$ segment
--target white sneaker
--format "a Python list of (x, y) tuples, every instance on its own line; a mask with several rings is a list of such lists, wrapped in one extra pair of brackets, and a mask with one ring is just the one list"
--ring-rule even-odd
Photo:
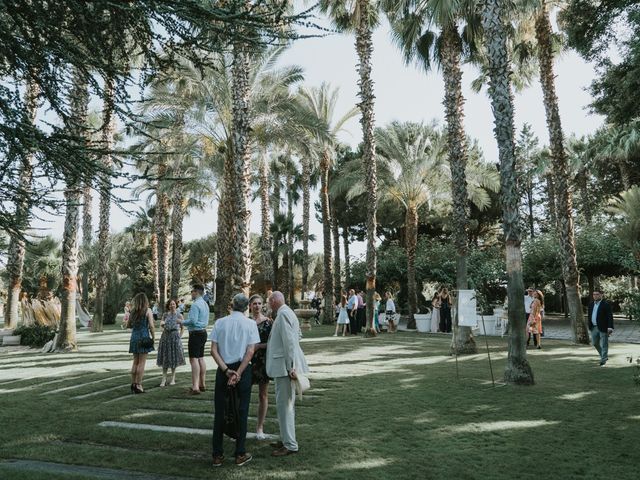
[(267, 439), (266, 435), (262, 432), (257, 432), (256, 435), (256, 439), (260, 441), (266, 440)]
[(337, 334), (333, 334), (333, 337), (337, 337)]
[(159, 386), (161, 387), (165, 387), (166, 383), (166, 380), (162, 380), (162, 381)]

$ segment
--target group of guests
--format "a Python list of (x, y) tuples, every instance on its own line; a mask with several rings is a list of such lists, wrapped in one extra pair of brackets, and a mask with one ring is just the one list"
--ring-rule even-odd
[(431, 317), (431, 332), (435, 333), (439, 332), (446, 333), (452, 333), (452, 310), (453, 300), (446, 286), (442, 286), (433, 294), (431, 301), (432, 310)]
[[(163, 368), (161, 387), (167, 385), (167, 373), (171, 371), (168, 385), (174, 385), (176, 368), (185, 364), (181, 338), (185, 326), (189, 331), (188, 353), (192, 374), (192, 384), (187, 393), (191, 395), (199, 395), (206, 391), (206, 368), (204, 352), (207, 339), (211, 341), (210, 353), (217, 365), (214, 399), (215, 413), (213, 432), (213, 466), (223, 465), (224, 458), (222, 442), (225, 424), (225, 411), (229, 395), (236, 395), (238, 408), (235, 457), (235, 464), (241, 466), (253, 459), (245, 448), (248, 414), (252, 385), (258, 385), (259, 402), (256, 435), (257, 440), (265, 440), (264, 427), (268, 406), (268, 386), (271, 379), (275, 381), (276, 404), (281, 441), (274, 444), (273, 456), (280, 457), (296, 453), (298, 449), (295, 432), (295, 386), (309, 370), (299, 343), (301, 336), (298, 319), (292, 309), (286, 305), (282, 292), (272, 292), (267, 300), (266, 316), (263, 296), (253, 295), (250, 299), (240, 293), (233, 298), (230, 315), (216, 321), (208, 336), (207, 329), (209, 318), (209, 307), (203, 299), (204, 286), (194, 285), (192, 292), (193, 301), (186, 320), (178, 309), (178, 302), (172, 299), (168, 301), (160, 325), (162, 333), (158, 346), (157, 365)], [(131, 392), (135, 394), (144, 393), (142, 382), (146, 360), (149, 353), (154, 350), (155, 330), (153, 313), (145, 294), (141, 293), (134, 297), (124, 318), (123, 325), (132, 330), (129, 351), (134, 356), (131, 374)], [(244, 314), (250, 309), (250, 318)]]
[[(341, 331), (343, 337), (348, 333), (352, 335), (356, 335), (361, 332), (363, 327), (366, 327), (366, 304), (364, 300), (365, 295), (363, 291), (356, 293), (355, 289), (351, 289), (347, 292), (343, 290), (341, 297), (336, 306), (336, 328), (333, 336), (338, 336)], [(392, 293), (386, 291), (385, 298), (385, 313), (387, 321), (389, 325), (389, 333), (397, 332), (396, 309)], [(382, 298), (378, 292), (374, 292), (374, 321), (373, 328), (380, 334), (381, 329), (379, 316)]]

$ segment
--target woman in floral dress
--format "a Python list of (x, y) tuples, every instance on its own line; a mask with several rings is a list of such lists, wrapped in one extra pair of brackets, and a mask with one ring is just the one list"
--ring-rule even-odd
[(266, 353), (267, 343), (272, 326), (272, 321), (262, 313), (263, 299), (260, 295), (254, 295), (249, 299), (250, 312), (251, 318), (255, 320), (259, 331), (261, 343), (257, 345), (252, 361), (252, 384), (259, 384), (259, 394), (258, 417), (256, 435), (256, 439), (261, 440), (267, 439), (264, 433), (264, 427), (268, 406), (268, 388), (270, 379), (266, 373)]
[(163, 369), (162, 380), (160, 386), (165, 387), (167, 380), (167, 372), (171, 368), (171, 376), (170, 385), (175, 385), (175, 377), (177, 367), (185, 364), (185, 361), (181, 338), (183, 331), (183, 317), (177, 310), (177, 303), (174, 299), (167, 301), (166, 310), (163, 319), (160, 325), (163, 329), (158, 348), (157, 365)]

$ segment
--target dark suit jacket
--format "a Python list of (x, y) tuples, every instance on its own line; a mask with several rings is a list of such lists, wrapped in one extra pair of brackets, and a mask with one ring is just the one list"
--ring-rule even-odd
[[(614, 329), (612, 309), (610, 305), (606, 300), (602, 300), (598, 308), (597, 313), (597, 326), (600, 332), (607, 332), (608, 328)], [(591, 320), (594, 306), (594, 302), (590, 302), (588, 309), (587, 323), (590, 331), (594, 327)]]

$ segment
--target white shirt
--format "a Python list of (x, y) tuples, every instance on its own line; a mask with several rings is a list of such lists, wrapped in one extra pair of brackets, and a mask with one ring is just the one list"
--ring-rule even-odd
[(386, 311), (391, 311), (395, 313), (395, 305), (393, 301), (394, 300), (388, 299), (386, 303), (385, 310)]
[(525, 295), (524, 298), (525, 313), (529, 314), (530, 312), (531, 314), (531, 306), (533, 302), (534, 298), (534, 297), (527, 295)]
[(600, 303), (600, 301), (596, 302), (594, 302), (594, 304), (592, 312), (591, 321), (594, 326), (597, 326), (597, 316), (598, 310)]
[(241, 312), (233, 311), (230, 315), (222, 318), (216, 321), (208, 338), (213, 342), (217, 343), (218, 351), (223, 360), (227, 364), (231, 364), (242, 361), (245, 355), (248, 346), (260, 343), (260, 338), (256, 322), (248, 318)]

